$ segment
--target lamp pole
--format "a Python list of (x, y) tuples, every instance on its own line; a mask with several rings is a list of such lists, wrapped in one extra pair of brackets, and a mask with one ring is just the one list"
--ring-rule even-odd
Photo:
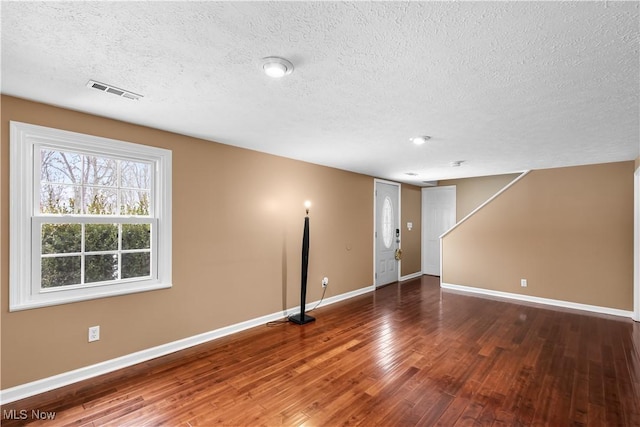
[(305, 314), (306, 299), (309, 252), (309, 215), (310, 201), (305, 202), (306, 214), (304, 220), (304, 224), (302, 246), (301, 282), (301, 294), (300, 313), (289, 317), (289, 320), (294, 323), (301, 325), (315, 321), (314, 317)]

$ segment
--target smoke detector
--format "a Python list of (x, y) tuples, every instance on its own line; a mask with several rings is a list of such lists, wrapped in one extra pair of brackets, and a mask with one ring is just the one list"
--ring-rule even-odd
[(144, 96), (142, 95), (107, 84), (99, 82), (93, 80), (89, 80), (86, 85), (89, 89), (90, 88), (98, 90), (128, 99), (134, 100), (138, 100)]

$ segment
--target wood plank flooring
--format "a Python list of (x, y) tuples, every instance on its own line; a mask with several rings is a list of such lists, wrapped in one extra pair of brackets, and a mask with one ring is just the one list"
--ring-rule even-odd
[[(259, 327), (119, 371), (3, 406), (3, 426), (25, 425), (124, 426), (299, 426), (408, 426), (421, 425), (464, 426), (468, 425), (505, 426), (551, 425), (640, 426), (640, 324), (627, 319), (513, 303), (440, 290), (437, 277), (426, 277), (391, 285), (371, 293), (313, 311), (318, 321), (302, 326), (290, 323)], [(32, 411), (55, 412), (55, 420), (33, 420)], [(25, 420), (7, 420), (10, 409), (29, 415)]]

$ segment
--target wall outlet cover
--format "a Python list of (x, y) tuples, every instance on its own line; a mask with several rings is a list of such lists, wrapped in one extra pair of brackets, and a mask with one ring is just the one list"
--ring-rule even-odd
[(97, 341), (100, 339), (100, 326), (92, 326), (94, 327), (89, 327), (88, 332), (88, 342), (92, 342)]

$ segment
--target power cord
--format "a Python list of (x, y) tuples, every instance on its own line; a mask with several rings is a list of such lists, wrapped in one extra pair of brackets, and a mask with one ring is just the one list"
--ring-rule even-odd
[(311, 312), (315, 310), (315, 309), (319, 307), (319, 306), (322, 302), (325, 296), (326, 291), (327, 287), (328, 286), (323, 287), (323, 292), (320, 301), (316, 304), (317, 305), (310, 310), (306, 312)]
[[(266, 325), (267, 327), (271, 327), (280, 325), (288, 323), (292, 315), (290, 315), (286, 317), (286, 318), (274, 321), (267, 322)], [(327, 286), (323, 287), (323, 292), (320, 301), (310, 310), (304, 312), (308, 313), (313, 311), (318, 308), (323, 301), (326, 293), (327, 287), (325, 287)]]
[(279, 325), (288, 323), (289, 321), (289, 317), (291, 316), (288, 316), (284, 319), (282, 319), (274, 321), (267, 322), (266, 325), (267, 327), (271, 327)]

